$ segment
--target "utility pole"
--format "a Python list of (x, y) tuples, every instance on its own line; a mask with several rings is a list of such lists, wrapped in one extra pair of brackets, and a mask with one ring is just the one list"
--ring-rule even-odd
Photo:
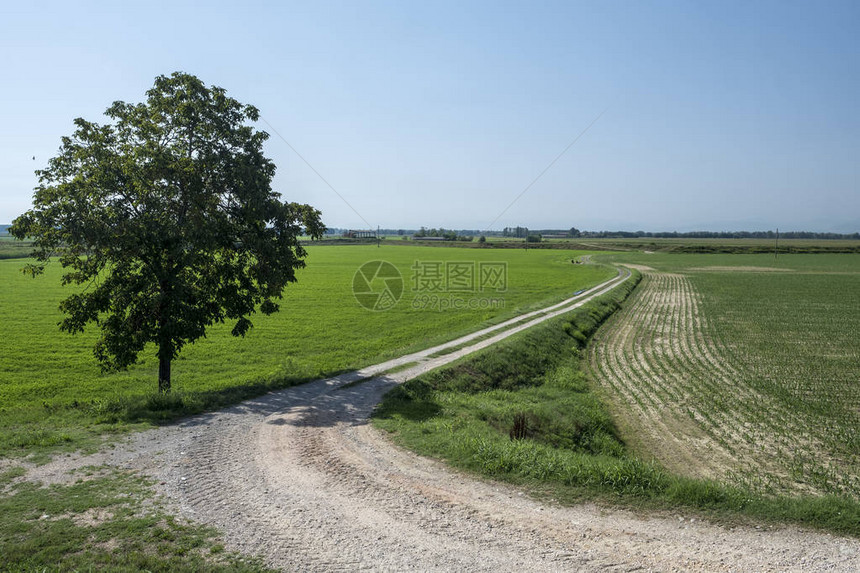
[(779, 231), (777, 227), (776, 231), (775, 246), (775, 251), (774, 253), (775, 259), (778, 258), (778, 249)]
[(377, 240), (377, 247), (380, 248), (380, 228), (378, 225), (377, 230), (377, 236), (376, 234)]

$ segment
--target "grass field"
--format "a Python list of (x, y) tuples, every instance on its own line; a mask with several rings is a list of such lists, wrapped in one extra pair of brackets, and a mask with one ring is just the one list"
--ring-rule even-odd
[[(125, 372), (101, 374), (92, 354), (95, 332), (72, 336), (59, 332), (57, 303), (72, 289), (59, 286), (59, 264), (49, 265), (46, 275), (33, 279), (18, 272), (25, 260), (0, 260), (0, 322), (7, 333), (0, 362), (0, 455), (31, 453), (40, 449), (75, 448), (101, 433), (225, 404), (274, 387), (280, 387), (372, 363), (397, 354), (445, 340), (543, 304), (566, 298), (573, 292), (614, 275), (614, 269), (571, 264), (571, 259), (581, 253), (524, 251), (482, 252), (443, 248), (352, 246), (310, 247), (307, 268), (299, 273), (299, 282), (288, 287), (281, 312), (269, 317), (256, 316), (254, 328), (245, 339), (229, 336), (230, 324), (212, 328), (208, 337), (185, 349), (174, 365), (174, 396), (166, 401), (155, 396), (157, 365), (153, 351), (147, 352), (140, 364)], [(505, 292), (457, 293), (458, 299), (490, 297), (503, 303), (487, 308), (446, 309), (427, 304), (428, 294), (412, 292), (411, 268), (415, 261), (506, 261), (508, 268)], [(370, 312), (358, 304), (352, 292), (353, 276), (362, 263), (378, 259), (388, 260), (401, 271), (406, 289), (398, 305), (384, 312)], [(422, 308), (413, 308), (414, 297), (419, 295)]]
[(766, 493), (792, 493), (841, 494), (860, 500), (860, 345), (860, 255), (791, 255), (782, 257), (746, 255), (653, 255), (615, 257), (642, 265), (645, 278), (629, 307), (614, 317), (596, 338), (589, 355), (593, 376), (610, 393), (618, 416), (643, 455), (653, 455), (673, 471), (742, 483)]
[(26, 257), (33, 250), (31, 241), (19, 241), (10, 236), (0, 236), (0, 259), (8, 259)]

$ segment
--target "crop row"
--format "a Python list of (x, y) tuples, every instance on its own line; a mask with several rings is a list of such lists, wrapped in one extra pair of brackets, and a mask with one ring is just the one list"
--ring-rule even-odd
[[(609, 391), (634, 440), (664, 464), (685, 474), (713, 478), (726, 477), (771, 492), (802, 491), (860, 493), (856, 472), (857, 459), (845, 445), (845, 434), (857, 429), (848, 417), (836, 415), (823, 421), (815, 414), (827, 409), (803, 407), (799, 404), (811, 385), (787, 378), (764, 377), (763, 372), (770, 362), (753, 353), (753, 348), (724, 325), (717, 304), (707, 304), (689, 275), (647, 272), (640, 288), (627, 307), (609, 322), (596, 338), (589, 351), (589, 363), (594, 378)], [(785, 390), (793, 385), (805, 388), (800, 392)], [(801, 379), (809, 369), (797, 369), (796, 373)], [(736, 336), (726, 337), (727, 330)]]

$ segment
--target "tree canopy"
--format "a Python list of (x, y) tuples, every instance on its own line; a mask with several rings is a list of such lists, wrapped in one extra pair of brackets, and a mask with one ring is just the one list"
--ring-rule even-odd
[(185, 345), (205, 335), (208, 326), (230, 320), (233, 335), (242, 336), (252, 327), (252, 313), (274, 314), (287, 284), (296, 280), (296, 270), (305, 266), (305, 252), (298, 240), (302, 232), (318, 239), (324, 232), (320, 212), (308, 205), (285, 202), (270, 188), (276, 165), (262, 153), (268, 134), (245, 123), (259, 119), (258, 109), (229, 98), (221, 87), (208, 87), (194, 75), (179, 72), (157, 78), (144, 103), (114, 102), (105, 112), (111, 122), (101, 125), (78, 118), (73, 136), (63, 138), (59, 153), (39, 172), (32, 209), (15, 219), (10, 231), (17, 239), (33, 238), (37, 262), (24, 269), (35, 276), (52, 257), (58, 257), (64, 269), (62, 283), (87, 286), (59, 303), (65, 315), (59, 328), (70, 333), (81, 332), (88, 323), (95, 323), (101, 331), (93, 352), (104, 369), (123, 369), (134, 363), (147, 344), (154, 343), (159, 361), (159, 391), (170, 390), (170, 365)]

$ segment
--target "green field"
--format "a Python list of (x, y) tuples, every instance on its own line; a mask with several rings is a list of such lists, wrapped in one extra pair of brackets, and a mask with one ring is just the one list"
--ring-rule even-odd
[[(628, 308), (617, 315), (597, 337), (590, 358), (595, 378), (610, 391), (618, 413), (646, 451), (680, 472), (750, 484), (765, 492), (845, 494), (860, 500), (860, 345), (860, 255), (789, 255), (778, 257), (757, 255), (651, 255), (613, 257), (646, 266), (644, 283)], [(659, 436), (672, 428), (674, 445)]]
[[(60, 265), (50, 264), (45, 275), (32, 279), (18, 272), (25, 260), (0, 260), (0, 322), (8, 333), (0, 364), (0, 454), (26, 453), (40, 448), (77, 447), (90, 436), (138, 421), (150, 421), (218, 406), (270, 388), (281, 387), (365, 365), (436, 343), (539, 306), (565, 298), (575, 291), (611, 277), (616, 271), (605, 267), (573, 265), (570, 260), (582, 253), (563, 251), (467, 251), (449, 248), (350, 246), (309, 247), (308, 267), (299, 273), (299, 283), (288, 286), (281, 311), (271, 316), (255, 316), (252, 332), (244, 339), (229, 336), (230, 324), (211, 328), (208, 337), (186, 348), (174, 365), (174, 398), (165, 402), (153, 397), (158, 369), (153, 350), (145, 354), (141, 363), (125, 372), (101, 373), (92, 354), (95, 332), (74, 336), (61, 333), (56, 326), (61, 317), (56, 305), (74, 288), (60, 287)], [(427, 305), (430, 294), (412, 291), (412, 265), (416, 262), (507, 262), (507, 289), (503, 292), (458, 292), (457, 298), (468, 300), (494, 299), (493, 307), (438, 310)], [(353, 276), (360, 265), (373, 260), (388, 260), (401, 271), (406, 289), (398, 305), (384, 312), (372, 312), (360, 307), (352, 293)], [(412, 308), (415, 295), (426, 308)]]
[(19, 241), (9, 236), (0, 236), (0, 259), (5, 259), (27, 257), (32, 250), (32, 242), (26, 241)]

